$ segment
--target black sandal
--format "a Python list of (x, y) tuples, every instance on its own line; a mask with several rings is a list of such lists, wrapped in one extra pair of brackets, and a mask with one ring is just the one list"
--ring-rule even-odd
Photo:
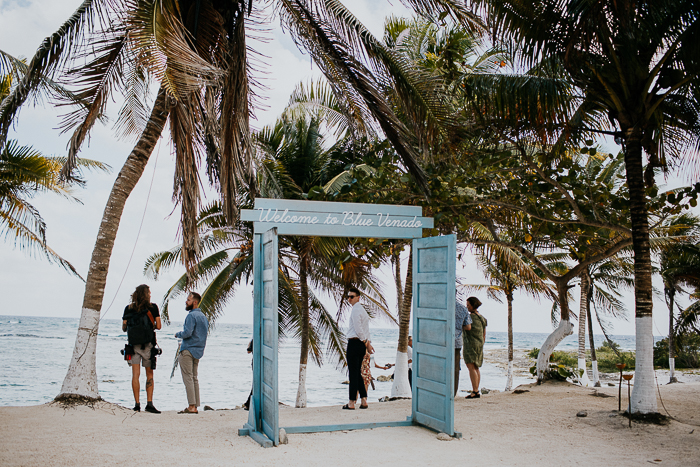
[(472, 392), (472, 393), (464, 398), (469, 399), (479, 398), (481, 397), (480, 393), (476, 392)]
[(353, 407), (349, 407), (348, 403), (347, 405), (346, 403), (343, 407), (342, 405), (342, 409), (347, 410), (355, 410), (355, 408)]

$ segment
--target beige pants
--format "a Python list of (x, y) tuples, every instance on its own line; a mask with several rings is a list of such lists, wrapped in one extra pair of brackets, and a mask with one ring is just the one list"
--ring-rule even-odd
[(184, 350), (179, 354), (178, 359), (181, 370), (182, 378), (186, 389), (188, 404), (198, 407), (201, 405), (200, 400), (198, 378), (197, 376), (199, 359), (195, 359), (188, 350)]

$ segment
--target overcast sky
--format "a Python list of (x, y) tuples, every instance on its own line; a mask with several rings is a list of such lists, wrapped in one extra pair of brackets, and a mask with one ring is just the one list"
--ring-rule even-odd
[[(145, 282), (150, 285), (154, 302), (160, 303), (161, 297), (183, 271), (165, 274), (157, 281), (147, 280), (142, 273), (145, 260), (153, 253), (171, 248), (177, 241), (179, 208), (175, 209), (171, 200), (174, 164), (169, 140), (165, 136), (155, 150), (140, 181), (126, 204), (112, 256), (102, 312), (105, 319), (118, 319), (135, 286)], [(98, 228), (111, 187), (134, 142), (116, 140), (111, 124), (93, 128), (90, 145), (84, 147), (80, 156), (101, 161), (112, 166), (112, 172), (87, 174), (87, 187), (76, 192), (83, 204), (70, 202), (52, 195), (41, 195), (31, 200), (48, 224), (48, 244), (72, 263), (82, 275), (86, 276)], [(5, 239), (0, 245), (0, 289), (4, 300), (3, 315), (47, 316), (76, 318), (80, 316), (84, 290), (83, 282), (41, 258), (30, 258), (27, 253), (13, 248), (12, 242)], [(82, 1), (76, 0), (0, 0), (0, 49), (16, 56), (31, 57), (43, 38), (55, 31)], [(267, 108), (257, 111), (254, 125), (258, 128), (273, 122), (287, 103), (290, 93), (297, 84), (319, 76), (319, 72), (275, 23), (270, 43), (254, 45), (266, 58), (269, 65), (264, 83), (267, 89), (261, 91)], [(39, 105), (35, 107), (25, 106), (10, 137), (39, 150), (46, 155), (65, 155), (68, 136), (57, 131), (61, 110)], [(344, 2), (375, 35), (381, 36), (385, 17), (390, 15), (407, 16), (409, 12), (396, 0), (345, 0)], [(539, 303), (517, 294), (514, 306), (514, 328), (516, 332), (551, 332), (549, 317), (550, 302)], [(221, 322), (252, 324), (252, 302), (250, 289), (244, 289), (232, 300)], [(506, 305), (485, 299), (485, 294), (478, 294), (484, 302), (483, 313), (489, 320), (489, 331), (507, 331)], [(468, 254), (457, 273), (466, 283), (483, 284), (484, 280)], [(668, 327), (667, 312), (662, 301), (657, 298), (654, 311), (655, 335), (665, 334)], [(615, 322), (615, 334), (634, 334), (634, 320)], [(171, 319), (184, 319), (184, 296), (183, 305), (171, 304)], [(392, 281), (386, 276), (386, 296), (390, 304), (395, 302)], [(633, 298), (628, 294), (629, 315), (633, 314)], [(376, 322), (376, 326), (388, 326), (387, 322)], [(574, 302), (571, 306), (575, 311), (579, 306)]]

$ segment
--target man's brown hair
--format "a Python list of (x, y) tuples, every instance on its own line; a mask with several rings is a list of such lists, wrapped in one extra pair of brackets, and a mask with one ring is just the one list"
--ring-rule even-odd
[(190, 295), (197, 300), (197, 304), (201, 303), (201, 295), (196, 292), (190, 292)]

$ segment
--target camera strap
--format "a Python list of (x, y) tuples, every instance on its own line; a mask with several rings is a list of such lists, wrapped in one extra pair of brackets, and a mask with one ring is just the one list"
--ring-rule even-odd
[(151, 323), (154, 330), (155, 330), (155, 321), (152, 314), (150, 310), (148, 310), (147, 313), (147, 315)]

